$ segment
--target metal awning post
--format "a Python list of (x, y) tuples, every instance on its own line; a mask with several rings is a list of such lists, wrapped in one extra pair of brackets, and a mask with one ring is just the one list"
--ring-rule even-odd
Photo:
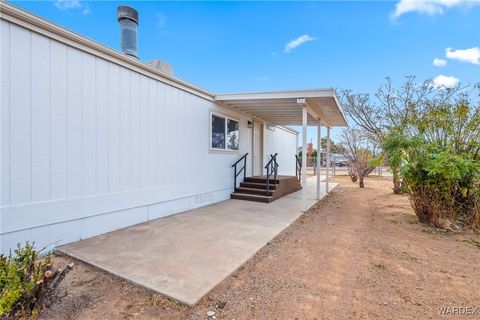
[(317, 129), (317, 160), (316, 158), (317, 164), (316, 163), (317, 182), (316, 192), (317, 201), (321, 199), (320, 181), (321, 179), (320, 175), (321, 151), (321, 122), (322, 121), (318, 120)]
[(327, 133), (326, 158), (327, 165), (326, 166), (326, 191), (328, 194), (329, 190), (329, 185), (330, 159), (330, 127), (327, 127)]
[(306, 177), (307, 169), (307, 157), (306, 153), (307, 147), (307, 111), (306, 107), (303, 107), (302, 110), (303, 117), (302, 126), (302, 179), (302, 187), (306, 188), (307, 175)]
[(307, 111), (307, 107), (305, 103), (305, 99), (301, 99), (297, 99), (297, 104), (301, 105), (302, 109), (302, 166), (301, 177), (302, 193), (303, 211), (306, 211), (306, 204), (307, 182), (307, 157), (306, 153), (307, 147), (307, 124), (308, 126), (307, 119), (308, 116)]

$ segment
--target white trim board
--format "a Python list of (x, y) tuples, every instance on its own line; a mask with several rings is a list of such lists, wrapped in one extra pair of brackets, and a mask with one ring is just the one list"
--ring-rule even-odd
[(2, 223), (1, 234), (5, 234), (43, 226), (76, 220), (123, 210), (177, 200), (220, 191), (232, 191), (233, 187), (227, 187), (214, 190), (204, 191), (200, 193), (189, 190), (182, 192), (181, 191), (189, 187), (193, 189), (190, 182), (188, 185), (167, 186), (165, 187), (147, 190), (141, 190), (96, 196), (43, 202), (2, 208), (1, 217)]

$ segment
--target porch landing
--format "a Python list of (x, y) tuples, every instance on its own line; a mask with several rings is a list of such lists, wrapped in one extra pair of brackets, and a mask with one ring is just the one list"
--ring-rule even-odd
[[(137, 284), (158, 292), (189, 305), (193, 305), (214, 287), (239, 267), (267, 243), (299, 217), (303, 206), (302, 194), (306, 189), (307, 208), (311, 207), (317, 201), (315, 197), (316, 177), (312, 177), (307, 180), (307, 188), (288, 195), (271, 203), (261, 203), (237, 200), (229, 200), (112, 232), (59, 247), (58, 251), (92, 265)], [(321, 183), (322, 198), (325, 194), (325, 184)], [(335, 183), (330, 183), (331, 190), (335, 187)]]

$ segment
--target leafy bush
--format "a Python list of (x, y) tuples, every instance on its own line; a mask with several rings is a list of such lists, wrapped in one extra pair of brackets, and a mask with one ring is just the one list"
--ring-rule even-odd
[(70, 264), (64, 269), (52, 270), (51, 256), (49, 255), (43, 259), (39, 259), (39, 254), (34, 248), (33, 244), (27, 242), (24, 247), (18, 246), (13, 255), (6, 256), (0, 254), (0, 316), (3, 318), (15, 318), (39, 313), (43, 307), (49, 304), (49, 300), (57, 287), (74, 264)]
[(412, 106), (412, 112), (403, 131), (393, 131), (388, 135), (383, 144), (383, 149), (387, 155), (389, 162), (398, 165), (403, 182), (403, 188), (410, 196), (413, 208), (421, 222), (440, 226), (445, 218), (464, 226), (469, 225), (480, 228), (480, 112), (479, 107), (472, 104), (465, 96), (461, 96), (458, 100), (451, 103), (445, 103), (437, 104), (433, 102), (417, 107)]

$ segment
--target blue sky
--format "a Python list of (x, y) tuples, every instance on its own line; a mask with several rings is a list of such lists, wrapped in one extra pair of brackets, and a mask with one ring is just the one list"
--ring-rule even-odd
[[(330, 2), (133, 2), (63, 0), (46, 2), (39, 1), (14, 3), (47, 19), (115, 49), (119, 50), (119, 31), (116, 19), (116, 6), (127, 5), (136, 8), (140, 15), (139, 38), (139, 57), (145, 61), (158, 58), (172, 64), (176, 76), (215, 93), (331, 87), (365, 93), (374, 93), (387, 75), (400, 85), (405, 75), (415, 75), (421, 80), (437, 78), (440, 84), (450, 85), (458, 80), (464, 83), (480, 82), (480, 1), (448, 0), (350, 2), (346, 1)], [(314, 128), (308, 134), (308, 140), (317, 136)], [(337, 141), (340, 130), (334, 130), (333, 136)]]

